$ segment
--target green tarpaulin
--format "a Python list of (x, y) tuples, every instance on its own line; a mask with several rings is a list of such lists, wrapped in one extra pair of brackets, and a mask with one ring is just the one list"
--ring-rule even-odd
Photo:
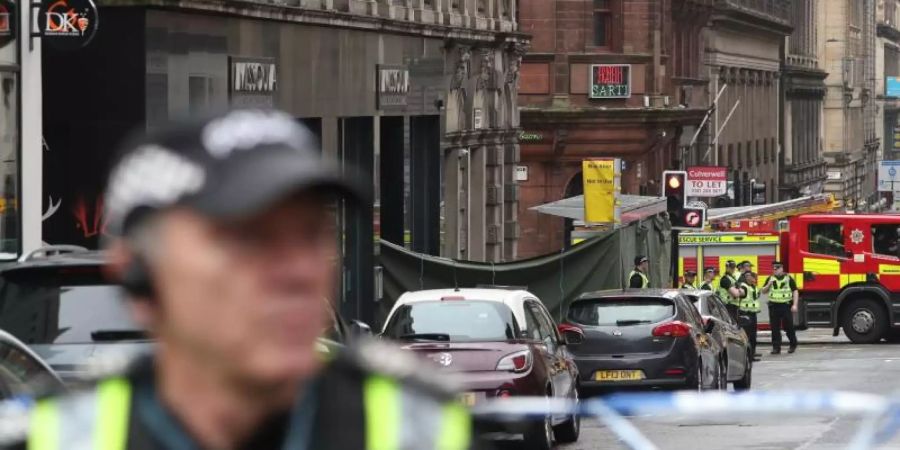
[(399, 296), (408, 291), (428, 289), (497, 285), (522, 287), (538, 296), (559, 320), (567, 305), (582, 293), (596, 290), (620, 288), (625, 285), (628, 273), (632, 270), (634, 257), (638, 254), (647, 255), (651, 262), (650, 275), (652, 287), (671, 286), (671, 263), (670, 259), (671, 237), (669, 221), (658, 215), (641, 221), (634, 222), (614, 231), (610, 231), (579, 244), (567, 251), (526, 260), (495, 264), (453, 260), (414, 253), (400, 246), (387, 242), (381, 242), (380, 263), (383, 268), (383, 298), (376, 314), (377, 323), (382, 323), (390, 308)]

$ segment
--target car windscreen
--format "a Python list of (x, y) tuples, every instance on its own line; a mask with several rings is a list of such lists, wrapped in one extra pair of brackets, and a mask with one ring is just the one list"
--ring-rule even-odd
[(4, 329), (28, 345), (88, 343), (140, 340), (146, 339), (139, 326), (133, 322), (123, 298), (123, 292), (118, 286), (107, 284), (99, 277), (68, 277), (56, 275), (37, 281), (38, 277), (5, 277), (0, 280), (0, 329)]
[(469, 341), (492, 341), (514, 339), (518, 334), (518, 326), (509, 307), (501, 303), (475, 300), (455, 301), (436, 301), (420, 302), (404, 305), (398, 308), (385, 328), (384, 337), (401, 340)]
[(591, 299), (577, 301), (570, 306), (568, 316), (569, 320), (579, 324), (590, 326), (621, 326), (658, 323), (674, 316), (675, 312), (675, 306), (671, 300), (660, 298), (605, 298), (603, 299)]

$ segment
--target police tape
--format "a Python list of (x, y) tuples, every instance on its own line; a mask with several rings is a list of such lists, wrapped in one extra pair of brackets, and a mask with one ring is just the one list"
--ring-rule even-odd
[(760, 412), (770, 416), (807, 414), (812, 415), (849, 415), (863, 417), (858, 430), (850, 440), (847, 448), (857, 450), (873, 448), (878, 442), (885, 442), (900, 430), (900, 398), (896, 402), (879, 395), (849, 392), (789, 391), (750, 391), (737, 393), (717, 392), (665, 392), (614, 394), (606, 397), (578, 401), (538, 398), (509, 398), (484, 403), (473, 408), (473, 413), (478, 417), (502, 421), (525, 420), (538, 420), (548, 415), (561, 416), (577, 414), (598, 419), (629, 448), (637, 450), (652, 450), (657, 448), (629, 421), (627, 416), (651, 417), (656, 416), (671, 418), (673, 414), (685, 418), (751, 416), (758, 419)]

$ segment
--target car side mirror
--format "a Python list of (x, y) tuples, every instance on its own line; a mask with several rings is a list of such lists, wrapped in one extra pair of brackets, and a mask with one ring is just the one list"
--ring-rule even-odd
[(369, 337), (373, 336), (371, 326), (363, 322), (356, 320), (352, 320), (349, 325), (349, 329), (350, 333), (353, 338), (365, 337)]
[(714, 319), (710, 317), (703, 317), (704, 325), (704, 331), (707, 335), (708, 334), (712, 333), (715, 327), (716, 323)]
[(567, 345), (577, 345), (583, 343), (585, 338), (584, 331), (580, 328), (576, 326), (568, 324), (558, 324), (558, 330), (561, 335), (563, 339), (563, 343)]

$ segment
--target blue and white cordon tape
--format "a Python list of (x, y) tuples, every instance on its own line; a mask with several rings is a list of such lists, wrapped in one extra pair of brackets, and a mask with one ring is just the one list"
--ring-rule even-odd
[(768, 416), (789, 415), (844, 415), (857, 416), (863, 419), (855, 436), (851, 438), (847, 448), (854, 450), (870, 449), (880, 442), (888, 441), (900, 428), (900, 399), (893, 401), (878, 395), (848, 392), (792, 391), (751, 391), (739, 393), (713, 392), (706, 393), (688, 392), (672, 392), (620, 394), (577, 402), (556, 399), (534, 398), (510, 398), (485, 403), (472, 410), (478, 416), (500, 420), (540, 419), (549, 414), (560, 416), (578, 413), (583, 417), (593, 417), (605, 424), (609, 430), (617, 435), (621, 443), (634, 450), (657, 450), (655, 446), (624, 416), (678, 416), (687, 418), (752, 416), (757, 417), (762, 413)]

